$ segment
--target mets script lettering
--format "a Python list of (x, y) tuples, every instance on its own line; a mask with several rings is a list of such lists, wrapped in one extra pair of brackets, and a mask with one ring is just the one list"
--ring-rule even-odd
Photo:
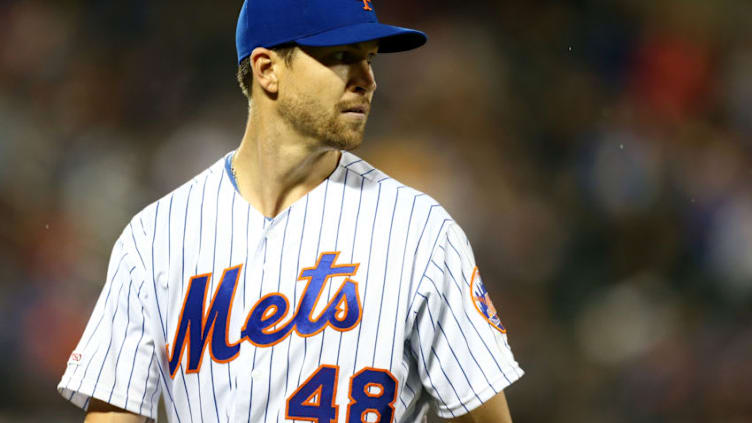
[[(321, 253), (315, 266), (302, 269), (298, 281), (307, 281), (303, 295), (293, 315), (282, 324), (290, 308), (288, 299), (282, 293), (271, 293), (259, 299), (250, 310), (238, 340), (232, 344), (229, 340), (228, 328), (234, 295), (237, 288), (241, 265), (225, 269), (211, 301), (208, 312), (204, 314), (208, 283), (212, 274), (197, 275), (191, 278), (173, 339), (172, 350), (166, 345), (170, 373), (173, 379), (182, 360), (183, 352), (188, 350), (186, 374), (199, 372), (206, 345), (210, 345), (210, 355), (215, 362), (228, 362), (236, 358), (240, 350), (240, 343), (245, 340), (258, 347), (270, 347), (280, 342), (293, 332), (303, 337), (314, 336), (328, 327), (342, 332), (352, 330), (360, 321), (362, 307), (358, 292), (358, 283), (348, 277), (357, 274), (358, 264), (335, 265), (339, 252)], [(318, 301), (329, 278), (335, 276), (346, 276), (339, 288), (318, 316), (313, 315)]]

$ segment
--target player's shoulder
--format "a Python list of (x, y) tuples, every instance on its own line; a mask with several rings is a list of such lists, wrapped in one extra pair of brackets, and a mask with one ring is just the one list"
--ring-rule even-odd
[(201, 196), (205, 186), (222, 178), (227, 155), (223, 155), (211, 165), (176, 188), (147, 205), (134, 215), (127, 224), (121, 236), (123, 242), (130, 243), (137, 248), (152, 244), (157, 228), (161, 224), (160, 219), (171, 214), (180, 208), (185, 208), (191, 198)]
[(424, 226), (437, 230), (441, 230), (457, 225), (448, 211), (434, 198), (430, 195), (404, 183), (392, 177), (365, 160), (349, 152), (344, 152), (340, 165), (362, 180), (362, 190), (373, 196), (378, 196), (400, 207), (393, 207), (400, 216), (415, 225)]

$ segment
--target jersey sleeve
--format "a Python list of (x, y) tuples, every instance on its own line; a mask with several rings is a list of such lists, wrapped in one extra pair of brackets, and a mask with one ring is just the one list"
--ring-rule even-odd
[(461, 229), (452, 221), (437, 241), (415, 293), (410, 312), (415, 315), (409, 341), (424, 389), (432, 398), (438, 415), (443, 418), (450, 418), (465, 414), (488, 400), (524, 374), (513, 356), (505, 328), (485, 289), (468, 241)]
[(106, 282), (83, 334), (77, 346), (70, 356), (65, 372), (57, 388), (62, 396), (76, 405), (86, 410), (92, 397), (137, 414), (156, 419), (159, 390), (158, 352), (149, 330), (149, 318), (141, 296), (145, 293), (144, 272), (137, 266), (138, 258), (134, 258), (123, 235), (115, 245), (109, 263)]

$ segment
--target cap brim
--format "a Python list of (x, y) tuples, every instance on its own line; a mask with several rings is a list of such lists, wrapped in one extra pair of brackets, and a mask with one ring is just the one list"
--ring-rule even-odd
[(370, 41), (379, 39), (379, 53), (390, 53), (410, 50), (421, 46), (427, 42), (427, 36), (423, 32), (415, 30), (373, 22), (371, 23), (361, 23), (338, 28), (295, 40), (297, 44), (305, 46), (320, 47), (343, 45)]

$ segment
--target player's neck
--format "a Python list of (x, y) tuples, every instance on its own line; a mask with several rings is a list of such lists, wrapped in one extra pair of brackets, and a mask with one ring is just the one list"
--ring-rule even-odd
[(236, 175), (238, 188), (241, 196), (266, 217), (275, 217), (326, 179), (336, 168), (340, 155), (339, 151), (323, 147), (318, 143), (303, 139), (283, 125), (270, 124), (270, 119), (260, 119), (251, 112), (243, 139), (233, 159), (233, 165)]

